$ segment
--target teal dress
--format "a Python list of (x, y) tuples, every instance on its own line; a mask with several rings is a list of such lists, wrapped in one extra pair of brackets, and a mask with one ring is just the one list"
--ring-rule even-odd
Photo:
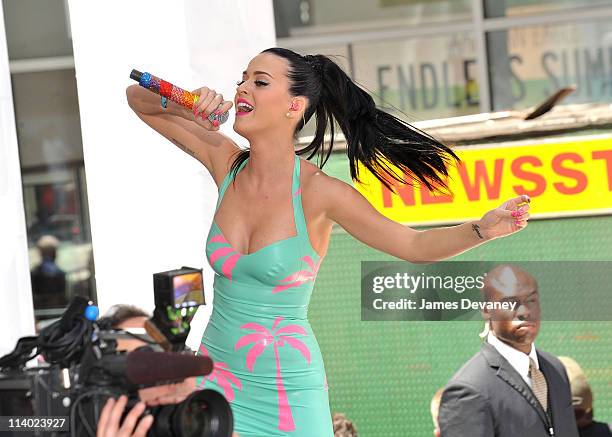
[[(209, 262), (215, 272), (213, 310), (202, 339), (198, 354), (211, 356), (215, 364), (212, 374), (198, 379), (198, 387), (218, 390), (229, 400), (234, 417), (234, 430), (242, 437), (298, 436), (303, 437), (332, 437), (333, 433), (324, 365), (318, 344), (307, 318), (307, 309), (322, 258), (316, 252), (311, 245), (302, 206), (300, 184), (300, 158), (295, 154), (292, 189), (292, 204), (297, 235), (274, 242), (250, 254), (241, 254), (232, 247), (214, 221), (207, 238), (206, 253)], [(220, 188), (216, 211), (232, 178), (228, 172)], [(248, 159), (238, 169), (238, 173), (244, 166)]]

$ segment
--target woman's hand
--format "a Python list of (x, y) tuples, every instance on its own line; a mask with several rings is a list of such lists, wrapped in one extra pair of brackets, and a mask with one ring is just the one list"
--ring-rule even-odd
[(198, 96), (198, 100), (193, 110), (194, 117), (194, 121), (208, 130), (215, 131), (219, 129), (219, 123), (216, 119), (213, 123), (208, 118), (209, 115), (214, 112), (218, 114), (226, 112), (233, 106), (233, 102), (229, 101), (224, 101), (222, 94), (218, 94), (213, 90), (206, 87), (203, 87), (190, 92), (193, 94)]
[(497, 208), (486, 213), (478, 223), (478, 229), (484, 239), (492, 239), (508, 235), (518, 231), (526, 227), (529, 216), (530, 202), (529, 196), (525, 195), (521, 195), (507, 201)]
[(145, 406), (144, 402), (140, 402), (134, 406), (126, 416), (122, 424), (120, 421), (127, 402), (127, 397), (123, 394), (116, 402), (113, 398), (109, 398), (102, 410), (98, 423), (96, 437), (145, 437), (149, 428), (153, 422), (153, 416), (148, 415), (139, 420), (140, 417), (145, 410)]

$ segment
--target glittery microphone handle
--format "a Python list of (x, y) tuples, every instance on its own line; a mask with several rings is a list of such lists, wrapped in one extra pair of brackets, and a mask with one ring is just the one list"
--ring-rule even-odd
[[(137, 81), (139, 85), (174, 102), (187, 108), (192, 110), (200, 97), (146, 72), (140, 72), (136, 70), (131, 71), (130, 78)], [(218, 120), (220, 124), (226, 122), (230, 114), (227, 111), (218, 115), (212, 113), (207, 117), (211, 122)]]

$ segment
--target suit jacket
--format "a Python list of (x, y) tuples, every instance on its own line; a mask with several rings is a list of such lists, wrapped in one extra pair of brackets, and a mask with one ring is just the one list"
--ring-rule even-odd
[(608, 424), (594, 421), (592, 423), (585, 427), (579, 429), (579, 437), (612, 437), (612, 424)]
[(550, 420), (530, 388), (520, 375), (500, 353), (490, 344), (484, 343), (480, 351), (465, 364), (453, 377), (446, 386), (441, 401), (439, 413), (439, 423), (442, 437), (550, 437), (549, 428), (552, 424), (555, 437), (578, 437), (577, 427), (573, 410), (569, 382), (563, 365), (556, 357), (541, 351), (537, 351), (540, 368), (547, 379), (549, 411)]

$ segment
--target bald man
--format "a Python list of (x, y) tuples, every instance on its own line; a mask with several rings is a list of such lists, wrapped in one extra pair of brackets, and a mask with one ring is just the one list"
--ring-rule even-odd
[(578, 437), (568, 377), (562, 363), (555, 357), (536, 348), (534, 342), (540, 329), (540, 306), (537, 282), (530, 274), (512, 265), (500, 265), (487, 273), (482, 292), (483, 299), (489, 302), (515, 302), (514, 310), (484, 310), (482, 314), (489, 327), (489, 332), (480, 350), (457, 372), (446, 386), (442, 396), (438, 420), (442, 437), (547, 437)]

